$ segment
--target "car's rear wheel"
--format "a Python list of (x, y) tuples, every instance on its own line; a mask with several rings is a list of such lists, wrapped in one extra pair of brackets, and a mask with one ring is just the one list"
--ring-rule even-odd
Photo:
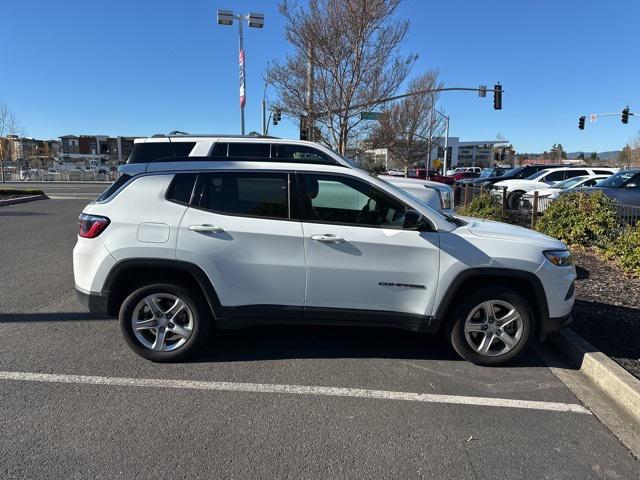
[(507, 288), (493, 287), (474, 292), (456, 306), (451, 313), (449, 320), (449, 339), (456, 352), (465, 359), (480, 365), (500, 365), (514, 360), (526, 351), (533, 339), (535, 327), (534, 318), (530, 307), (525, 299), (514, 291)]
[(156, 362), (168, 362), (183, 359), (195, 352), (206, 339), (211, 321), (204, 305), (187, 290), (175, 284), (155, 284), (144, 286), (131, 293), (122, 304), (119, 315), (120, 324), (124, 337), (128, 344), (138, 355)]

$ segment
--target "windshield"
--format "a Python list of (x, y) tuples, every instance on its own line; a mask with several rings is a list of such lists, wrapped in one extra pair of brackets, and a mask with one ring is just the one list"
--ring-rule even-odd
[(448, 216), (439, 211), (434, 209), (426, 203), (410, 193), (400, 187), (399, 187), (375, 174), (369, 174), (375, 178), (379, 181), (384, 183), (388, 187), (396, 192), (410, 197), (414, 200), (430, 210), (431, 211), (437, 214), (441, 217), (447, 219)]
[(522, 172), (523, 167), (517, 167), (507, 171), (502, 175), (505, 176), (513, 176), (517, 175), (521, 170)]
[(598, 183), (598, 187), (613, 188), (620, 188), (628, 181), (640, 172), (632, 170), (630, 171), (623, 171), (613, 175), (609, 177)]
[(563, 189), (570, 188), (585, 180), (589, 178), (589, 176), (581, 176), (565, 180), (556, 184), (549, 188), (559, 189)]
[(533, 174), (528, 177), (526, 177), (526, 180), (531, 180), (536, 179), (542, 176), (547, 173), (548, 173), (548, 170), (544, 169), (546, 170), (542, 170)]

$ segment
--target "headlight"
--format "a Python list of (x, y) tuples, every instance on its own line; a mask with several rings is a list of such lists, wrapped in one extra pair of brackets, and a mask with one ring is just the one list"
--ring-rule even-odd
[(566, 250), (548, 250), (543, 252), (545, 256), (549, 261), (558, 266), (569, 266), (573, 265), (573, 259), (570, 251)]

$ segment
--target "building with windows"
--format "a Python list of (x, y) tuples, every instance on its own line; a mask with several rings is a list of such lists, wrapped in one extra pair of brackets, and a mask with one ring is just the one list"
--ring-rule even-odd
[[(507, 160), (496, 159), (495, 155), (503, 148), (511, 148), (502, 146), (509, 143), (505, 140), (479, 141), (460, 141), (460, 137), (448, 137), (447, 148), (447, 168), (452, 168), (458, 166), (489, 166), (499, 162), (504, 164)], [(368, 158), (384, 165), (386, 169), (403, 169), (403, 162), (399, 159), (394, 158), (387, 149), (381, 148), (373, 150), (367, 150), (365, 153)], [(431, 165), (441, 165), (444, 160), (445, 137), (434, 137), (432, 141), (431, 156)], [(424, 167), (429, 161), (429, 156), (427, 152), (424, 158), (415, 164)], [(509, 153), (512, 162), (515, 152)], [(429, 147), (425, 145), (425, 153)]]
[(67, 135), (59, 137), (60, 143), (60, 154), (65, 155), (79, 154), (79, 137), (74, 135)]

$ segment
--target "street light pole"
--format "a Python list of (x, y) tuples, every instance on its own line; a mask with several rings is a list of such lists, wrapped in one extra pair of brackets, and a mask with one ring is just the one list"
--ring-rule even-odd
[(262, 135), (265, 136), (267, 132), (266, 121), (266, 91), (268, 83), (266, 82), (265, 81), (263, 94), (261, 107), (262, 127)]
[(240, 14), (236, 15), (231, 10), (217, 10), (217, 23), (221, 25), (231, 26), (237, 19), (239, 27), (239, 57), (240, 103), (241, 125), (241, 134), (245, 135), (245, 128), (244, 109), (246, 102), (245, 57), (243, 42), (243, 21), (247, 21), (249, 27), (259, 28), (263, 28), (264, 24), (264, 14), (251, 12), (246, 15)]

